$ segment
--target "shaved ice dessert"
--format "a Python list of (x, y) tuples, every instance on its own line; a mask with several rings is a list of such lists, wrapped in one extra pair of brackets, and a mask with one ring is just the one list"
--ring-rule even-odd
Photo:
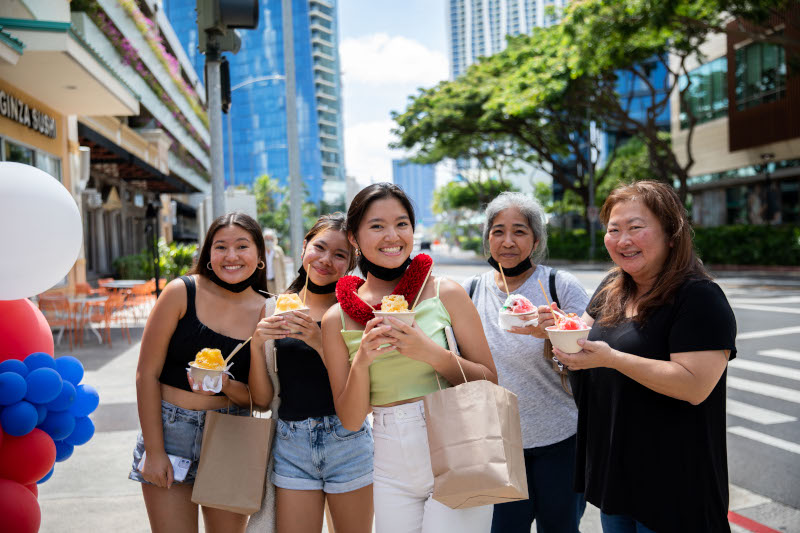
[(201, 389), (206, 391), (219, 392), (221, 385), (221, 376), (225, 370), (225, 362), (220, 350), (213, 348), (204, 348), (196, 354), (195, 360), (189, 362), (189, 373), (194, 383), (193, 385), (195, 390)]
[(404, 295), (391, 294), (383, 297), (381, 304), (381, 312), (408, 312), (408, 303), (406, 300)]
[(517, 294), (510, 294), (507, 298), (503, 305), (502, 310), (508, 312), (516, 314), (526, 314), (534, 312), (536, 309), (530, 301), (524, 296)]
[(275, 314), (298, 310), (306, 309), (303, 304), (303, 303), (298, 294), (294, 293), (287, 294), (282, 294), (278, 296), (275, 309)]
[(519, 294), (510, 294), (506, 299), (499, 312), (498, 323), (502, 330), (510, 331), (514, 327), (525, 327), (529, 325), (536, 325), (538, 322), (538, 314), (535, 306), (526, 297)]
[(554, 347), (566, 353), (577, 353), (583, 349), (576, 341), (587, 338), (591, 329), (576, 313), (570, 313), (566, 315), (554, 314), (556, 325), (545, 328)]
[(555, 315), (556, 327), (559, 330), (580, 330), (587, 329), (588, 327), (581, 317), (574, 313), (570, 313), (565, 316)]
[(208, 370), (223, 370), (224, 366), (224, 359), (220, 350), (211, 348), (204, 348), (199, 352), (198, 352), (193, 363), (195, 367)]

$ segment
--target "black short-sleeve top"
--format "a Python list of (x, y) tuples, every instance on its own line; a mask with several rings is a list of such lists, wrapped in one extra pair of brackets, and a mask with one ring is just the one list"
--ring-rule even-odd
[[(579, 413), (578, 422), (575, 488), (605, 513), (629, 515), (655, 531), (669, 533), (730, 531), (726, 516), (728, 509), (728, 484), (726, 438), (726, 370), (706, 400), (697, 406), (656, 392), (613, 369), (597, 368), (571, 373), (571, 382)], [(592, 299), (587, 310), (596, 320), (588, 339), (606, 341), (613, 349), (651, 359), (669, 360), (671, 353), (717, 350), (730, 350), (730, 360), (735, 357), (736, 322), (731, 307), (719, 286), (709, 279), (692, 279), (683, 283), (670, 303), (657, 309), (641, 324), (629, 319), (612, 326), (597, 325), (603, 310)]]
[[(225, 358), (243, 339), (235, 339), (214, 331), (198, 320), (196, 309), (196, 285), (193, 276), (182, 276), (180, 279), (186, 284), (187, 296), (187, 309), (183, 317), (179, 320), (169, 343), (166, 356), (159, 379), (160, 383), (185, 390), (190, 391), (189, 383), (187, 377), (187, 368), (190, 362), (194, 360), (197, 353), (204, 348), (219, 348)], [(234, 355), (231, 361), (234, 365), (229, 369), (234, 379), (246, 384), (248, 382), (250, 366), (250, 349), (242, 349)]]

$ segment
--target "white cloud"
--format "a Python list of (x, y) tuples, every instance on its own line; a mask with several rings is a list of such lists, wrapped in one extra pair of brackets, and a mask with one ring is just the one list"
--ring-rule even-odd
[(431, 86), (448, 77), (448, 61), (443, 53), (429, 49), (417, 41), (401, 36), (391, 36), (385, 33), (377, 33), (360, 37), (344, 39), (339, 46), (342, 64), (342, 74), (346, 84), (355, 83), (366, 83), (372, 85), (412, 84), (414, 86)]
[(346, 166), (348, 175), (354, 176), (362, 185), (367, 185), (372, 182), (385, 181), (392, 181), (391, 159), (403, 157), (403, 152), (392, 150), (388, 146), (393, 137), (391, 131), (395, 123), (389, 120), (356, 123), (345, 130), (345, 148)]

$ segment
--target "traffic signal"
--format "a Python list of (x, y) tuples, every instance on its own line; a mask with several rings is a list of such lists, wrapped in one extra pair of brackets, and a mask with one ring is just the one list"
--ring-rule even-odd
[(236, 28), (253, 29), (257, 27), (259, 9), (257, 0), (197, 0), (196, 6), (198, 30), (198, 48), (200, 52), (206, 54), (210, 52), (215, 55), (225, 51), (237, 53), (241, 45), (241, 40), (235, 30)]

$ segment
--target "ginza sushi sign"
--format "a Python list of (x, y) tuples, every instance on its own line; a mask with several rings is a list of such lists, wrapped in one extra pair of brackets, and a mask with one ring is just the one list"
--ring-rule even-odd
[(13, 120), (46, 136), (52, 138), (56, 138), (56, 119), (37, 109), (30, 106), (22, 100), (10, 95), (3, 90), (0, 90), (0, 116)]

